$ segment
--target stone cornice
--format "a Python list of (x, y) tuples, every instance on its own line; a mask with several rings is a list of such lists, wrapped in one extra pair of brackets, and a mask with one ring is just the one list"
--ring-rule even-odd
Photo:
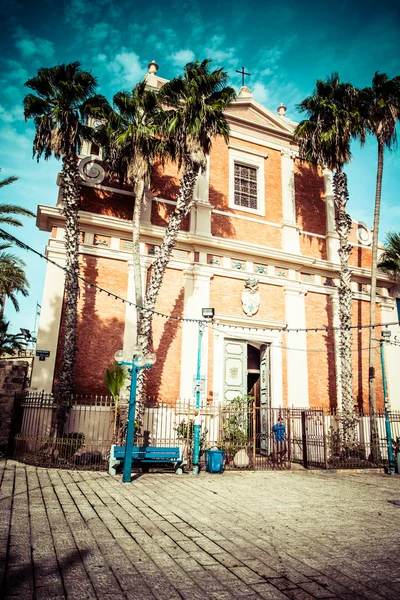
[[(315, 272), (321, 272), (327, 277), (335, 277), (339, 271), (339, 265), (322, 259), (289, 253), (283, 251), (253, 243), (217, 237), (202, 236), (188, 232), (180, 231), (177, 240), (181, 247), (189, 250), (200, 251), (212, 254), (220, 253), (254, 261), (258, 260), (263, 263), (273, 261), (279, 265), (295, 269), (307, 268)], [(80, 211), (79, 215), (81, 225), (96, 229), (97, 233), (102, 233), (119, 237), (131, 236), (132, 228), (131, 221), (109, 216)], [(51, 227), (64, 227), (64, 218), (59, 207), (39, 205), (37, 217), (37, 225), (41, 231), (51, 231)], [(153, 225), (141, 225), (141, 235), (144, 242), (157, 244), (164, 236), (165, 228)], [(370, 270), (352, 266), (353, 277), (360, 277), (368, 280), (372, 277)], [(392, 284), (393, 280), (385, 274), (379, 272), (378, 277), (382, 283)]]

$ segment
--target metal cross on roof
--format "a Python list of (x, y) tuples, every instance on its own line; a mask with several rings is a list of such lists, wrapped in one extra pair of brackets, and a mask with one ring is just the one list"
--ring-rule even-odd
[(245, 76), (249, 76), (252, 74), (245, 72), (244, 66), (243, 65), (241, 70), (236, 70), (236, 72), (242, 75), (242, 86), (244, 86), (244, 78)]

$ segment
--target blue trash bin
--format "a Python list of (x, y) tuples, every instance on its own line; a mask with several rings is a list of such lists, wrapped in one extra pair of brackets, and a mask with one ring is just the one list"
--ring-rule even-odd
[(224, 464), (225, 452), (220, 450), (205, 450), (205, 459), (206, 471), (210, 473), (223, 473), (224, 468)]

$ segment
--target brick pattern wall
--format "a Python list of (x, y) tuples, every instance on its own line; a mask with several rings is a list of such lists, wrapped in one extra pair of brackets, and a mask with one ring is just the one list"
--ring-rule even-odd
[(305, 234), (300, 234), (300, 253), (305, 256), (311, 256), (323, 260), (327, 260), (327, 255), (326, 240), (321, 238)]
[(118, 192), (112, 192), (105, 190), (81, 186), (81, 201), (80, 210), (113, 217), (130, 220), (132, 219), (133, 211), (134, 199), (133, 195), (122, 194), (118, 194)]
[(324, 198), (324, 189), (322, 175), (319, 168), (303, 163), (296, 159), (295, 162), (295, 194), (296, 216), (296, 222), (304, 231), (324, 235), (326, 234), (326, 208)]
[[(369, 363), (369, 328), (364, 328), (360, 330), (353, 328), (353, 343), (352, 348), (353, 352), (352, 356), (353, 364), (353, 387), (355, 402), (358, 407), (366, 412), (369, 412), (368, 389)], [(353, 300), (353, 307), (352, 323), (369, 323), (370, 315), (370, 305), (369, 301), (357, 300)], [(383, 401), (382, 377), (380, 361), (379, 344), (375, 342), (376, 347), (375, 356), (376, 390), (377, 400), (377, 409), (382, 411), (384, 406)], [(376, 322), (379, 323), (381, 319), (379, 305), (376, 305)], [(381, 333), (378, 328), (374, 337), (379, 338)]]
[(179, 180), (180, 175), (176, 165), (168, 161), (162, 166), (158, 163), (155, 163), (153, 168), (151, 182), (151, 192), (157, 197), (172, 200), (176, 200), (180, 185)]
[[(212, 232), (214, 236), (234, 239), (256, 243), (275, 248), (282, 248), (282, 238), (280, 230), (262, 223), (267, 221), (280, 224), (282, 220), (281, 153), (268, 148), (268, 158), (264, 160), (265, 178), (264, 184), (265, 200), (265, 216), (249, 213), (236, 208), (229, 207), (229, 149), (222, 138), (218, 137), (214, 140), (210, 155), (210, 186), (209, 199), (215, 209), (226, 212), (227, 216), (212, 214)], [(256, 149), (265, 154), (266, 148), (242, 140), (236, 144), (242, 148)], [(261, 222), (260, 224), (235, 218), (229, 218), (229, 214), (234, 214), (254, 218)]]
[(349, 265), (367, 269), (371, 269), (372, 265), (372, 255), (371, 248), (367, 247), (362, 247), (354, 246), (351, 254), (349, 258)]
[[(167, 402), (173, 402), (179, 397), (180, 389), (181, 356), (182, 340), (182, 326), (179, 321), (153, 316), (153, 341), (154, 351), (157, 356), (157, 361), (148, 373), (147, 392), (149, 397), (156, 397)], [(183, 317), (184, 291), (184, 272), (173, 269), (167, 269), (163, 281), (156, 305), (155, 310), (168, 315)]]
[[(333, 331), (325, 332), (308, 332), (307, 335), (309, 400), (310, 408), (319, 408), (323, 406), (326, 410), (337, 406), (336, 382), (336, 376), (334, 336)], [(306, 324), (307, 328), (318, 327), (333, 327), (333, 310), (331, 296), (309, 292), (306, 297)]]
[[(244, 286), (244, 280), (226, 278), (221, 276), (214, 276), (211, 281), (210, 298), (210, 306), (214, 306), (216, 314), (226, 314), (241, 317), (246, 317), (242, 309), (241, 296)], [(282, 286), (275, 286), (259, 283), (260, 307), (254, 318), (281, 321), (285, 321), (285, 310), (284, 291)], [(251, 326), (251, 319), (249, 319), (249, 326)]]
[(4, 452), (7, 448), (10, 432), (14, 403), (14, 394), (21, 391), (25, 388), (29, 365), (28, 361), (18, 360), (0, 360), (0, 453)]
[[(158, 201), (153, 201), (151, 209), (151, 222), (153, 225), (165, 227), (168, 225), (169, 218), (174, 210), (174, 205), (168, 204)], [(180, 231), (189, 231), (190, 225), (190, 215), (189, 215), (183, 219)]]
[[(78, 305), (77, 349), (75, 373), (75, 380), (76, 392), (84, 394), (109, 394), (104, 379), (105, 369), (113, 362), (115, 351), (122, 348), (125, 323), (125, 317), (126, 305), (110, 297), (105, 293), (96, 293), (95, 288), (90, 288), (84, 283), (80, 281), (80, 295)], [(125, 298), (127, 297), (128, 267), (126, 262), (105, 258), (83, 255), (81, 259), (81, 274), (87, 279)], [(62, 341), (64, 337), (64, 312), (63, 310), (57, 354), (56, 375), (61, 369)], [(57, 377), (55, 383), (57, 385)]]

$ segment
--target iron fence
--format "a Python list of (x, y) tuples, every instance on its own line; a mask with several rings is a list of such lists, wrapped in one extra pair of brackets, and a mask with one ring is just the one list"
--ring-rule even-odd
[(62, 432), (57, 429), (57, 399), (51, 394), (42, 394), (16, 395), (11, 433), (9, 452), (14, 459), (31, 464), (72, 468), (88, 468), (96, 470), (106, 469), (111, 445), (114, 439), (116, 411), (113, 398), (98, 396), (72, 397)]
[[(204, 451), (208, 449), (218, 449), (225, 451), (225, 469), (248, 469), (257, 470), (290, 468), (290, 450), (291, 446), (289, 413), (287, 409), (261, 407), (250, 401), (239, 398), (224, 405), (203, 402), (198, 410), (201, 427), (200, 454), (200, 466), (204, 466)], [(194, 426), (197, 410), (193, 400), (180, 400), (173, 404), (153, 401), (139, 411), (142, 415), (141, 427), (136, 434), (136, 443), (155, 446), (180, 446), (182, 454), (190, 469), (192, 465)], [(283, 425), (279, 435), (273, 428), (280, 418)]]
[[(267, 408), (246, 397), (235, 399), (223, 405), (203, 402), (198, 412), (201, 428), (200, 467), (204, 465), (204, 450), (219, 449), (225, 451), (225, 469), (249, 469), (256, 470), (289, 469), (292, 462), (298, 462), (308, 469), (319, 468), (346, 468), (385, 467), (388, 462), (387, 444), (384, 415), (379, 413), (376, 417), (378, 436), (378, 452), (371, 453), (371, 421), (368, 415), (356, 415), (352, 445), (343, 444), (343, 421), (341, 413), (326, 413), (323, 409), (295, 408)], [(127, 400), (123, 399), (116, 403), (108, 396), (77, 396), (72, 398), (62, 431), (57, 424), (57, 398), (50, 394), (29, 394), (16, 395), (9, 454), (15, 459), (35, 465), (106, 470), (112, 443), (124, 444)], [(192, 465), (194, 426), (197, 410), (193, 399), (165, 402), (152, 398), (138, 408), (135, 430), (135, 445), (179, 447), (189, 469)], [(390, 411), (390, 418), (395, 456), (400, 452), (400, 412)]]

